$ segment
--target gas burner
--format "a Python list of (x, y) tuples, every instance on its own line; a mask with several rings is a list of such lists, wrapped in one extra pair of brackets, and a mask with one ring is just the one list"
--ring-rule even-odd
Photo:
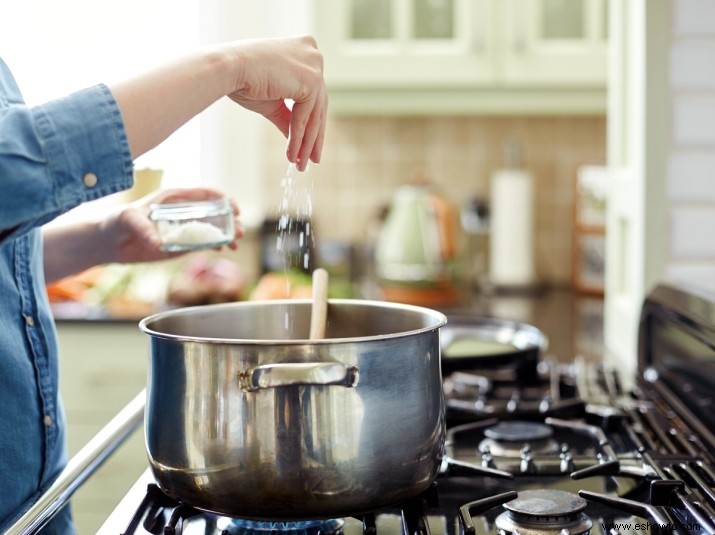
[(504, 421), (485, 429), (484, 434), (486, 438), (480, 442), (479, 447), (480, 452), (487, 452), (494, 456), (513, 457), (520, 457), (525, 450), (532, 454), (550, 454), (559, 452), (559, 445), (553, 438), (554, 431), (550, 426), (536, 422), (513, 420), (515, 421)]
[(573, 493), (559, 490), (547, 489), (540, 490), (530, 490), (519, 492), (517, 498), (504, 504), (506, 511), (498, 516), (495, 523), (501, 534), (542, 535), (557, 535), (565, 533), (572, 535), (589, 534), (592, 526), (592, 520), (582, 512), (587, 506), (586, 500)]
[(235, 518), (226, 518), (226, 525), (221, 527), (223, 532), (238, 535), (336, 535), (342, 533), (344, 521), (340, 519), (332, 519), (297, 521), (263, 521)]

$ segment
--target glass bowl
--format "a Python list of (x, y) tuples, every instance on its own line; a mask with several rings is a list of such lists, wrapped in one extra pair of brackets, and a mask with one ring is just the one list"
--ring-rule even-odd
[(233, 210), (230, 201), (224, 197), (216, 199), (155, 204), (151, 206), (150, 218), (154, 223), (162, 241), (161, 250), (171, 252), (177, 252), (218, 247), (231, 243), (235, 237), (235, 226)]

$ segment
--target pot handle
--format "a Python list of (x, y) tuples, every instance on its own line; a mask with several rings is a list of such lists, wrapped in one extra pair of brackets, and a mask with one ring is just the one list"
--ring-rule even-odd
[(275, 363), (258, 366), (254, 368), (239, 372), (238, 377), (241, 388), (245, 391), (249, 391), (286, 386), (306, 386), (335, 385), (353, 387), (357, 385), (359, 377), (359, 369), (355, 366), (349, 366), (341, 363), (319, 362), (309, 363)]

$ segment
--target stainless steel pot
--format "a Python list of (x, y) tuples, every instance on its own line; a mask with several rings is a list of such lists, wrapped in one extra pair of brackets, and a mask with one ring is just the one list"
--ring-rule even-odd
[(333, 300), (329, 301), (326, 340), (309, 341), (310, 300), (261, 302), (244, 302), (188, 308), (160, 313), (142, 320), (139, 328), (151, 337), (151, 361), (148, 379), (145, 427), (148, 457), (157, 482), (168, 495), (199, 508), (233, 516), (263, 519), (298, 519), (349, 516), (398, 502), (423, 492), (437, 476), (443, 454), (445, 429), (443, 392), (441, 380), (439, 330), (446, 322), (446, 316), (433, 310), (406, 305), (360, 300)]

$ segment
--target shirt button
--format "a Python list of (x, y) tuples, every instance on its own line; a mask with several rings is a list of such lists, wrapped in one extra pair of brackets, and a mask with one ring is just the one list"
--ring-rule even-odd
[(43, 422), (46, 427), (51, 427), (53, 424), (53, 420), (51, 416), (47, 415), (45, 415), (43, 419)]
[(92, 188), (97, 185), (98, 179), (98, 178), (96, 174), (92, 173), (86, 173), (83, 178), (83, 182), (86, 187), (88, 188)]
[(28, 314), (25, 318), (26, 324), (31, 327), (34, 326), (35, 322), (33, 316), (29, 315)]

